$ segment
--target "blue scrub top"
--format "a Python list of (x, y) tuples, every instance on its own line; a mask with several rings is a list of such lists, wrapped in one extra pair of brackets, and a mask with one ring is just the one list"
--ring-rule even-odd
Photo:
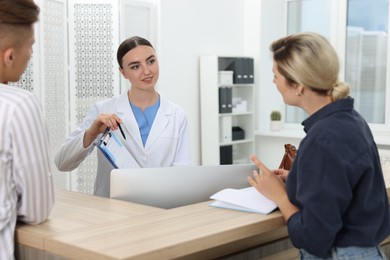
[(145, 146), (147, 139), (154, 121), (156, 115), (160, 105), (160, 97), (159, 97), (157, 102), (151, 106), (147, 107), (144, 112), (143, 110), (130, 102), (131, 107), (137, 122), (141, 136), (144, 147)]

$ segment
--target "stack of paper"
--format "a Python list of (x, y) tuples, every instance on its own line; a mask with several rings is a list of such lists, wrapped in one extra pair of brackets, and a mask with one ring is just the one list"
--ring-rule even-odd
[(265, 197), (261, 194), (253, 187), (247, 187), (249, 188), (237, 189), (225, 189), (214, 194), (209, 198), (217, 200), (210, 204), (211, 206), (230, 209), (263, 214), (267, 214), (271, 212), (277, 208), (277, 205), (272, 201)]

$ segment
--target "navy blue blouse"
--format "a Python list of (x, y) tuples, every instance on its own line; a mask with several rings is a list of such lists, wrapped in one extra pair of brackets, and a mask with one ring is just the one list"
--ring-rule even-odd
[(303, 122), (304, 130), (307, 135), (300, 143), (297, 156), (290, 171), (286, 184), (288, 196), (291, 202), (300, 209), (297, 213), (293, 214), (288, 221), (288, 230), (290, 238), (295, 247), (304, 249), (312, 254), (319, 256), (324, 256), (328, 255), (332, 247), (343, 247), (352, 246), (369, 247), (379, 245), (390, 233), (389, 205), (378, 151), (368, 124), (358, 112), (353, 109), (353, 98), (348, 98), (333, 102), (319, 110)]

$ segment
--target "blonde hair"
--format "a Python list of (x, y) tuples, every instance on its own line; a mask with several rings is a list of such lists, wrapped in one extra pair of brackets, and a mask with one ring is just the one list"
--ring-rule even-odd
[(310, 32), (305, 32), (287, 36), (275, 41), (271, 45), (271, 50), (273, 53), (273, 58), (278, 70), (286, 79), (289, 85), (299, 84), (309, 88), (320, 95), (331, 95), (333, 100), (345, 99), (349, 94), (350, 89), (348, 83), (338, 81), (339, 63), (337, 53), (327, 40), (322, 36), (318, 34)]

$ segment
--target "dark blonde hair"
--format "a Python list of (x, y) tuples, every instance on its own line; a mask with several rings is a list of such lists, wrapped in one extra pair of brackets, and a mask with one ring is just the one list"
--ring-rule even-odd
[(273, 53), (273, 58), (278, 70), (286, 79), (289, 85), (299, 84), (309, 88), (320, 95), (331, 95), (333, 100), (343, 99), (349, 95), (349, 85), (343, 82), (339, 82), (338, 78), (339, 68), (339, 62), (337, 54), (335, 50), (327, 40), (322, 36), (318, 34), (310, 32), (305, 32), (287, 36), (275, 41), (271, 45), (271, 50)]

